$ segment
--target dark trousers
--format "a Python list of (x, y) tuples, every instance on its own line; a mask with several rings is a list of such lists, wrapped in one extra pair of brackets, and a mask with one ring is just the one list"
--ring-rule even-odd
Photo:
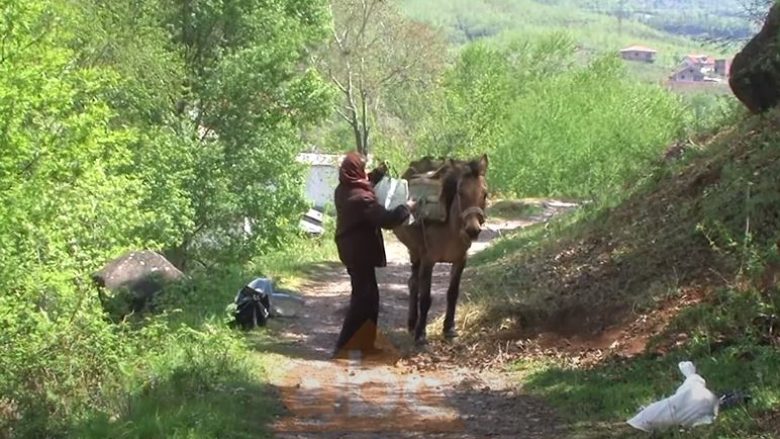
[(342, 327), (336, 346), (336, 352), (342, 349), (353, 350), (372, 350), (376, 337), (376, 327), (378, 319), (379, 305), (379, 294), (376, 276), (375, 267), (348, 267), (348, 272), (350, 276), (352, 289), (349, 308)]

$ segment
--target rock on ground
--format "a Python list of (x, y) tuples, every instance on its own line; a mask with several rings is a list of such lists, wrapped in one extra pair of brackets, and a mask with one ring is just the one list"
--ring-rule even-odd
[(125, 254), (111, 261), (103, 268), (92, 275), (92, 279), (98, 287), (103, 287), (115, 293), (125, 292), (129, 293), (131, 305), (134, 311), (139, 311), (167, 285), (182, 279), (185, 275), (163, 256), (153, 251), (134, 251)]

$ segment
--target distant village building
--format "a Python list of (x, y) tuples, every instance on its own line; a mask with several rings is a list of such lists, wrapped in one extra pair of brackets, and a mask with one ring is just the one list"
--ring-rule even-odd
[(681, 82), (722, 82), (722, 78), (727, 77), (729, 73), (731, 60), (717, 58), (707, 55), (692, 54), (684, 56), (677, 71), (670, 76), (670, 81)]
[(692, 54), (684, 57), (681, 64), (685, 66), (693, 66), (708, 70), (712, 70), (715, 65), (715, 60), (713, 57), (706, 55), (700, 55)]
[(724, 77), (728, 77), (730, 73), (731, 59), (716, 59), (714, 66), (714, 74)]
[(623, 59), (631, 61), (637, 61), (651, 63), (655, 62), (656, 58), (657, 51), (651, 48), (646, 47), (642, 46), (632, 46), (620, 50), (620, 54)]
[(305, 197), (315, 208), (322, 209), (333, 200), (334, 191), (338, 183), (338, 171), (340, 164), (343, 159), (344, 155), (329, 154), (303, 153), (298, 155), (297, 161), (307, 167), (305, 187)]
[(680, 82), (697, 81), (704, 81), (706, 76), (702, 67), (694, 65), (688, 65), (683, 67), (676, 72), (671, 75), (670, 80)]

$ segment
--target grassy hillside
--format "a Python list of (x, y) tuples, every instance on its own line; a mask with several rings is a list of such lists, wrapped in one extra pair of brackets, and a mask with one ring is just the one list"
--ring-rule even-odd
[[(654, 28), (674, 34), (706, 39), (743, 39), (752, 35), (755, 30), (746, 14), (745, 2), (738, 0), (711, 1), (707, 0), (589, 0), (579, 3), (582, 7), (591, 11), (605, 13), (616, 17), (620, 16), (644, 23)], [(561, 0), (549, 0), (544, 3), (562, 3)]]
[(587, 9), (580, 3), (561, 1), (507, 0), (403, 0), (402, 8), (409, 16), (442, 28), (453, 42), (460, 44), (482, 38), (493, 37), (500, 39), (512, 38), (518, 33), (530, 35), (561, 31), (569, 32), (587, 51), (615, 51), (628, 45), (639, 44), (652, 47), (659, 51), (659, 64), (666, 66), (676, 65), (684, 54), (695, 52), (719, 54), (723, 49), (716, 47), (708, 47), (694, 40), (664, 32), (633, 20), (618, 21), (617, 17)]
[[(687, 149), (682, 160), (658, 163), (640, 183), (628, 187), (615, 203), (588, 208), (548, 225), (530, 229), (505, 240), (476, 259), (468, 274), (468, 294), (479, 318), (472, 311), (469, 325), (491, 327), (492, 340), (520, 341), (527, 353), (552, 349), (568, 361), (521, 362), (530, 390), (551, 399), (590, 433), (581, 437), (633, 437), (621, 424), (641, 406), (670, 393), (682, 382), (675, 363), (685, 359), (693, 361), (714, 392), (735, 389), (751, 393), (754, 399), (748, 406), (723, 413), (715, 426), (698, 429), (696, 437), (727, 438), (765, 438), (778, 433), (777, 420), (780, 413), (780, 376), (775, 372), (780, 343), (777, 330), (780, 299), (777, 274), (780, 270), (780, 193), (776, 187), (780, 177), (780, 111), (764, 117), (754, 117), (731, 123), (717, 135), (700, 139), (700, 147)], [(606, 431), (596, 428), (606, 422)]]

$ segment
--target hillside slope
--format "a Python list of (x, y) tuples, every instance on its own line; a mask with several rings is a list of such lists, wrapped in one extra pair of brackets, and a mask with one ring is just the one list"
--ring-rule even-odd
[(658, 52), (658, 64), (666, 67), (676, 65), (683, 56), (692, 52), (704, 52), (721, 55), (722, 48), (703, 46), (701, 42), (662, 31), (632, 20), (619, 20), (609, 14), (610, 8), (589, 8), (581, 3), (564, 0), (553, 0), (544, 2), (532, 0), (403, 0), (401, 4), (404, 12), (411, 17), (441, 28), (456, 45), (483, 38), (511, 38), (519, 34), (529, 36), (558, 31), (570, 33), (587, 51), (614, 51), (629, 45), (639, 44), (654, 47)]
[[(574, 331), (604, 329), (638, 308), (652, 309), (657, 299), (681, 289), (698, 285), (710, 289), (730, 283), (739, 273), (760, 276), (761, 261), (776, 254), (775, 244), (780, 238), (780, 192), (777, 186), (780, 176), (780, 112), (765, 118), (749, 118), (704, 141), (699, 150), (692, 147), (684, 151), (691, 157), (681, 162), (661, 162), (628, 197), (616, 205), (589, 209), (543, 228), (532, 229), (504, 241), (476, 260), (471, 282), (486, 291), (500, 290), (515, 306), (510, 309), (502, 305), (504, 315), (525, 315), (525, 324), (532, 326), (534, 322), (557, 325), (549, 319), (562, 320), (589, 310), (588, 316), (577, 319)], [(493, 297), (492, 292), (480, 297)]]
[[(780, 110), (766, 116), (747, 118), (686, 150), (683, 160), (662, 162), (621, 201), (612, 206), (594, 207), (542, 227), (531, 228), (507, 239), (476, 259), (467, 273), (467, 290), (473, 309), (464, 325), (490, 333), (490, 339), (516, 343), (525, 354), (553, 350), (589, 370), (558, 368), (534, 375), (530, 386), (563, 404), (582, 404), (573, 416), (618, 421), (660, 392), (670, 393), (676, 385), (675, 362), (684, 357), (695, 360), (714, 388), (728, 386), (752, 392), (756, 401), (745, 411), (728, 415), (722, 426), (709, 431), (715, 437), (757, 437), (769, 427), (761, 422), (780, 413), (780, 375), (770, 372), (779, 359), (780, 292), (778, 288), (780, 227)], [(565, 387), (584, 380), (592, 380), (578, 392), (566, 394)], [(633, 361), (613, 363), (616, 359), (634, 357)]]
[[(756, 32), (747, 16), (746, 2), (738, 0), (722, 0), (718, 1), (702, 0), (587, 0), (578, 4), (585, 9), (622, 17), (638, 21), (656, 29), (673, 34), (699, 38), (732, 39), (744, 39)], [(567, 0), (557, 0), (558, 3)]]

